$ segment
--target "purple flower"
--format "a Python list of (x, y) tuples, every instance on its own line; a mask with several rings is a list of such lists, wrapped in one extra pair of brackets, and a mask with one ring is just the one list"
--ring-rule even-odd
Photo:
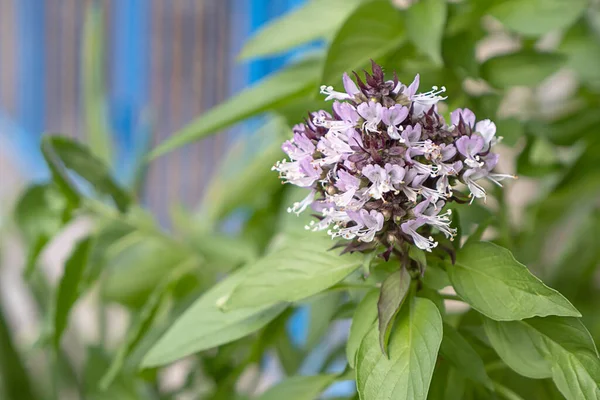
[(469, 137), (468, 136), (464, 136), (458, 139), (455, 144), (457, 149), (459, 153), (466, 157), (465, 163), (471, 167), (477, 167), (481, 166), (478, 154), (482, 152), (485, 145), (484, 138), (478, 135), (474, 134)]
[(363, 126), (365, 130), (373, 132), (377, 131), (379, 123), (381, 122), (383, 110), (383, 106), (379, 103), (371, 101), (369, 101), (360, 104), (357, 108), (358, 113), (361, 117), (365, 119)]
[(389, 192), (392, 188), (389, 175), (386, 170), (378, 165), (368, 165), (362, 169), (362, 175), (369, 179), (372, 183), (367, 193), (374, 199), (381, 199), (383, 196), (383, 194)]
[(461, 120), (468, 126), (472, 129), (474, 127), (476, 118), (474, 113), (469, 109), (465, 108), (463, 109), (458, 109), (454, 110), (451, 114), (451, 121), (452, 125), (457, 126), (459, 125)]
[(357, 86), (347, 73), (344, 73), (343, 76), (342, 81), (343, 79), (343, 85), (347, 94), (352, 98), (358, 94), (360, 93), (360, 91)]
[(487, 151), (496, 141), (495, 135), (496, 133), (496, 126), (493, 122), (488, 119), (477, 122), (475, 126), (475, 131), (483, 137), (485, 144), (484, 151)]
[(282, 150), (293, 160), (299, 160), (308, 156), (312, 156), (316, 148), (312, 141), (305, 136), (305, 134), (299, 132), (295, 132), (293, 140), (286, 141), (282, 146)]
[(408, 108), (400, 105), (395, 105), (389, 108), (384, 108), (382, 114), (382, 120), (384, 124), (388, 125), (387, 132), (390, 138), (395, 139), (400, 139), (401, 137), (398, 130), (398, 126), (405, 120), (409, 112)]
[(431, 252), (431, 250), (437, 246), (437, 241), (436, 243), (431, 235), (427, 238), (417, 232), (418, 229), (425, 225), (426, 221), (422, 218), (418, 218), (402, 223), (401, 228), (402, 232), (403, 232), (411, 237), (415, 245), (419, 248), (426, 251)]
[(321, 90), (333, 104), (333, 115), (323, 110), (311, 113), (305, 123), (294, 126), (292, 139), (285, 142), (282, 147), (289, 159), (278, 162), (273, 168), (284, 182), (311, 189), (303, 200), (293, 204), (288, 210), (298, 214), (310, 206), (318, 215), (318, 221), (311, 221), (306, 228), (313, 231), (324, 230), (333, 238), (342, 238), (350, 241), (345, 251), (370, 251), (382, 245), (388, 257), (392, 249), (403, 251), (406, 242), (429, 252), (437, 246), (436, 235), (444, 235), (452, 240), (456, 230), (451, 227), (451, 211), (443, 211), (449, 202), (463, 199), (456, 193), (464, 189), (457, 183), (464, 182), (473, 198), (485, 198), (486, 192), (480, 182), (484, 179), (499, 185), (502, 180), (512, 176), (494, 173), (499, 157), (492, 149), (497, 142), (495, 124), (488, 120), (477, 121), (474, 113), (466, 108), (452, 111), (449, 126), (437, 110), (437, 102), (444, 100), (445, 87), (417, 94), (420, 81), (419, 74), (408, 87), (399, 82), (396, 76), (386, 80), (382, 68), (373, 63), (373, 74), (366, 73), (364, 81), (356, 74), (356, 83), (345, 73), (342, 79), (345, 92), (335, 92), (331, 86), (322, 86)]

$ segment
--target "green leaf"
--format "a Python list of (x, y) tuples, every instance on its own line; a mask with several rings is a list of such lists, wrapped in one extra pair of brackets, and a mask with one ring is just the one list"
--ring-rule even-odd
[(548, 77), (565, 65), (566, 57), (560, 54), (554, 53), (541, 53), (528, 50), (524, 50), (517, 53), (505, 55), (497, 56), (485, 61), (481, 67), (481, 73), (483, 78), (488, 81), (491, 85), (501, 89), (505, 89), (514, 86), (535, 86), (539, 84)]
[(593, 88), (600, 88), (600, 71), (597, 67), (600, 63), (600, 45), (593, 35), (583, 22), (574, 26), (565, 36), (559, 48), (559, 52), (565, 55), (568, 59), (566, 66), (576, 72), (582, 82)]
[(70, 217), (69, 211), (66, 201), (54, 185), (50, 184), (29, 186), (17, 201), (13, 215), (16, 223), (27, 244), (27, 263), (25, 269), (25, 277), (29, 279), (34, 270), (39, 256), (49, 241), (59, 232)]
[(422, 281), (425, 286), (433, 290), (437, 291), (451, 285), (447, 272), (443, 269), (440, 262), (430, 262), (425, 270), (425, 273)]
[(238, 207), (246, 205), (252, 205), (270, 198), (272, 193), (281, 188), (281, 182), (276, 173), (270, 169), (276, 162), (284, 157), (281, 147), (282, 138), (290, 137), (291, 132), (288, 126), (284, 124), (281, 118), (273, 118), (254, 132), (241, 136), (229, 149), (220, 166), (219, 171), (211, 181), (203, 198), (200, 214), (203, 225), (219, 220)]
[(250, 334), (261, 328), (275, 318), (286, 308), (286, 304), (258, 307), (247, 307), (242, 309), (223, 312), (219, 306), (228, 298), (235, 287), (247, 276), (251, 269), (247, 267), (231, 275), (219, 283), (197, 300), (179, 317), (168, 331), (155, 344), (142, 361), (142, 368), (164, 365), (189, 355), (233, 341)]
[(0, 307), (0, 395), (6, 395), (7, 399), (32, 400), (40, 399), (36, 395), (33, 382), (23, 361), (15, 344), (11, 327), (4, 315), (2, 307)]
[(109, 366), (110, 360), (104, 349), (98, 347), (90, 346), (87, 349), (87, 356), (85, 364), (83, 368), (82, 385), (86, 394), (84, 398), (92, 400), (141, 400), (147, 398), (147, 395), (142, 397), (137, 388), (135, 377), (130, 374), (127, 375), (123, 374), (119, 376), (107, 390), (100, 390), (99, 383), (104, 373)]
[(448, 268), (450, 279), (457, 293), (475, 309), (490, 318), (501, 321), (517, 320), (539, 316), (547, 316), (552, 315), (581, 317), (581, 315), (568, 300), (556, 291), (544, 285), (542, 281), (530, 273), (526, 267), (518, 262), (508, 250), (494, 244), (486, 242), (480, 242), (467, 245), (457, 253), (457, 259), (454, 266)]
[(81, 47), (81, 82), (85, 123), (85, 132), (89, 147), (94, 155), (108, 165), (112, 162), (113, 151), (111, 137), (107, 124), (107, 113), (105, 99), (104, 88), (104, 14), (100, 3), (94, 2), (89, 4), (85, 17)]
[(281, 71), (270, 76), (208, 111), (174, 134), (155, 149), (148, 155), (152, 159), (158, 157), (184, 145), (200, 139), (254, 115), (257, 115), (307, 93), (311, 90), (316, 90), (318, 75), (321, 65), (319, 61), (311, 58), (285, 68)]
[[(142, 306), (152, 291), (168, 274), (175, 266), (181, 263), (191, 254), (178, 246), (155, 237), (149, 236), (138, 231), (134, 231), (115, 242), (107, 251), (105, 264), (109, 267), (102, 286), (102, 295), (104, 299), (117, 302), (134, 307)], [(197, 265), (202, 265), (202, 260), (196, 259)]]
[(58, 348), (60, 344), (60, 340), (67, 325), (70, 312), (73, 306), (81, 294), (81, 285), (92, 245), (92, 239), (88, 237), (78, 242), (68, 260), (66, 261), (63, 275), (58, 286), (54, 320), (54, 327), (53, 344)]
[(251, 269), (247, 276), (233, 292), (224, 306), (228, 309), (234, 309), (245, 307), (261, 306), (281, 302), (294, 302), (316, 294), (338, 283), (361, 265), (362, 257), (358, 254), (348, 254), (340, 256), (337, 251), (327, 251), (331, 246), (331, 241), (309, 233), (309, 236), (290, 236), (279, 248), (251, 265)]
[(323, 337), (330, 327), (333, 319), (341, 303), (343, 294), (342, 292), (326, 292), (312, 297), (309, 302), (310, 310), (310, 315), (308, 325), (308, 333), (306, 339), (306, 344), (303, 346), (308, 349), (314, 349), (323, 339)]
[(112, 384), (121, 371), (126, 360), (130, 355), (150, 328), (160, 308), (163, 304), (165, 299), (175, 288), (180, 279), (186, 274), (192, 271), (196, 266), (194, 258), (190, 258), (173, 269), (166, 279), (159, 283), (150, 296), (128, 330), (124, 341), (120, 346), (110, 366), (101, 380), (100, 385), (103, 390), (107, 390)]
[(64, 137), (47, 135), (42, 140), (42, 151), (57, 184), (72, 203), (79, 204), (79, 193), (75, 184), (71, 181), (65, 169), (71, 170), (91, 184), (97, 192), (111, 196), (114, 202), (121, 212), (126, 211), (131, 201), (129, 194), (120, 187), (112, 178), (109, 169), (106, 164), (91, 154), (87, 148), (68, 138)]
[(346, 354), (348, 363), (353, 369), (355, 366), (355, 361), (358, 350), (363, 339), (373, 327), (377, 319), (377, 305), (379, 297), (379, 290), (372, 290), (366, 295), (358, 305), (354, 314), (346, 346)]
[(466, 377), (482, 384), (492, 390), (492, 383), (486, 372), (484, 364), (480, 356), (460, 333), (454, 328), (444, 322), (444, 337), (440, 349), (440, 354), (446, 359), (462, 374)]
[(284, 380), (268, 390), (256, 400), (279, 400), (283, 399), (290, 400), (313, 400), (319, 398), (320, 394), (330, 385), (334, 382), (336, 375), (318, 375), (314, 376), (294, 376)]
[(399, 11), (392, 6), (389, 1), (371, 1), (360, 6), (350, 15), (337, 33), (329, 48), (323, 70), (322, 84), (330, 84), (340, 82), (342, 74), (367, 64), (370, 59), (379, 59), (396, 48), (405, 40), (403, 19)]
[(411, 284), (411, 276), (405, 268), (401, 269), (393, 273), (386, 278), (382, 285), (378, 302), (379, 339), (381, 349), (384, 354), (388, 354), (387, 349), (388, 340), (393, 326), (393, 322), (395, 317), (399, 311), (409, 291)]
[(503, 23), (506, 28), (515, 32), (528, 36), (539, 36), (549, 32), (562, 29), (567, 27), (574, 23), (584, 11), (588, 4), (588, 0), (509, 0), (501, 3), (491, 9), (489, 13)]
[(362, 342), (357, 355), (356, 378), (358, 391), (361, 399), (376, 400), (402, 399), (407, 400), (426, 400), (437, 357), (438, 352), (443, 335), (442, 319), (437, 308), (431, 301), (421, 298), (411, 298), (398, 316), (395, 329), (392, 333), (389, 344), (389, 358), (382, 354), (379, 344), (378, 330), (375, 325)]
[(362, 0), (312, 0), (303, 6), (271, 21), (263, 27), (253, 36), (246, 43), (240, 55), (241, 59), (248, 59), (281, 53), (294, 47), (318, 39), (325, 38), (337, 29)]
[(552, 378), (560, 391), (569, 400), (600, 400), (600, 359), (590, 334), (578, 319), (561, 317), (547, 317), (545, 318), (534, 318), (521, 321), (499, 322), (484, 318), (484, 325), (486, 333), (492, 345), (504, 362), (510, 367), (520, 374), (535, 379)]
[(405, 18), (406, 30), (407, 35), (417, 48), (419, 50), (429, 56), (434, 63), (438, 65), (443, 65), (442, 54), (442, 41), (447, 13), (447, 5), (446, 0), (420, 0), (411, 6), (406, 12)]

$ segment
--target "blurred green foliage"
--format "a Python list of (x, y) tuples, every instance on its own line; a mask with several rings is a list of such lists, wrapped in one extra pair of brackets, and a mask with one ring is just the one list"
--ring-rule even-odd
[[(355, 338), (367, 335), (379, 347), (377, 333), (367, 334), (374, 319), (359, 310), (377, 298), (365, 293), (391, 271), (374, 260), (366, 283), (355, 273), (341, 280), (361, 263), (349, 264), (337, 280), (317, 267), (345, 268), (314, 248), (301, 232), (306, 219), (290, 216), (284, 209), (302, 194), (281, 185), (270, 167), (281, 155), (278, 147), (292, 126), (321, 104), (318, 85), (340, 85), (342, 72), (362, 69), (373, 59), (407, 83), (420, 72), (423, 86), (446, 85), (451, 107), (471, 107), (479, 117), (495, 120), (508, 154), (514, 155), (516, 174), (529, 185), (513, 183), (490, 204), (456, 208), (463, 237), (471, 244), (484, 237), (505, 247), (546, 283), (560, 290), (581, 313), (592, 338), (600, 342), (599, 212), (600, 186), (600, 3), (589, 0), (419, 0), (404, 10), (389, 0), (309, 0), (305, 6), (268, 24), (251, 39), (240, 55), (244, 59), (273, 55), (318, 39), (326, 41), (325, 48), (270, 76), (205, 113), (150, 152), (149, 160), (260, 114), (268, 115), (262, 128), (233, 145), (196, 211), (174, 210), (171, 230), (165, 230), (140, 206), (134, 188), (120, 186), (111, 175), (112, 148), (105, 122), (102, 82), (97, 79), (102, 62), (102, 14), (91, 6), (84, 31), (84, 107), (89, 147), (60, 136), (45, 136), (41, 147), (53, 180), (27, 188), (15, 205), (13, 221), (28, 251), (23, 277), (36, 301), (43, 327), (35, 348), (25, 348), (15, 339), (0, 306), (0, 399), (60, 399), (68, 391), (89, 399), (174, 399), (187, 391), (199, 399), (248, 399), (254, 385), (238, 384), (243, 373), (269, 353), (278, 359), (287, 375), (293, 375), (330, 330), (331, 321), (357, 313), (348, 347), (328, 349), (331, 360), (344, 359), (347, 350), (350, 366), (370, 349)], [(546, 370), (554, 354), (562, 365), (579, 362), (558, 335), (585, 334), (585, 327), (537, 318), (506, 327), (472, 311), (460, 314), (442, 310), (445, 328), (441, 357), (436, 364), (428, 399), (562, 399), (599, 399), (598, 379), (580, 392), (570, 392), (569, 380)], [(72, 222), (85, 216), (93, 223), (86, 237), (74, 246), (57, 287), (49, 287), (39, 265), (41, 252)], [(331, 383), (348, 379), (348, 374), (330, 375), (325, 362), (312, 377), (291, 377), (259, 398), (315, 399)], [(69, 313), (78, 301), (96, 292), (99, 342), (86, 345), (69, 339), (78, 333), (69, 327)], [(295, 309), (312, 303), (309, 339), (305, 345), (292, 343), (284, 327)], [(130, 315), (128, 330), (116, 349), (105, 340), (111, 327), (105, 308), (116, 303)], [(192, 368), (178, 388), (163, 389), (158, 378), (164, 366), (187, 355)], [(438, 260), (429, 259), (425, 282), (438, 304), (443, 304), (435, 291), (451, 282)], [(518, 366), (536, 359), (518, 360), (533, 348), (519, 342), (524, 337), (547, 349), (535, 368)], [(400, 315), (389, 342), (399, 342), (398, 333), (417, 329), (408, 322), (417, 317)], [(240, 230), (232, 234), (222, 231), (223, 223), (242, 210), (245, 216)], [(498, 354), (489, 343), (502, 340), (523, 346)], [(419, 298), (412, 298), (419, 313), (437, 313)], [(80, 372), (71, 356), (74, 352), (86, 355)], [(297, 278), (303, 285), (297, 293), (287, 286)], [(358, 383), (364, 399), (379, 399)], [(30, 367), (40, 357), (47, 359), (47, 366)], [(252, 285), (235, 289), (248, 274)], [(276, 272), (286, 278), (275, 283), (268, 280)], [(519, 194), (527, 197), (525, 206), (514, 203)], [(227, 311), (227, 305), (239, 307), (246, 302), (252, 306)], [(458, 270), (449, 276), (457, 288)], [(589, 340), (582, 348), (593, 354)], [(494, 310), (479, 310), (491, 318)]]

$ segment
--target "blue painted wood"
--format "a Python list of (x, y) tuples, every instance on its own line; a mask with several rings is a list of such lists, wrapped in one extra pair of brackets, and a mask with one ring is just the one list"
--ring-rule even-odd
[(34, 0), (21, 0), (16, 2), (17, 12), (17, 36), (19, 41), (17, 48), (18, 70), (17, 85), (17, 119), (25, 131), (37, 137), (41, 135), (44, 127), (45, 115), (45, 83), (44, 79), (45, 69), (45, 47), (44, 42), (45, 22), (44, 15), (46, 6), (44, 1)]
[(109, 101), (110, 123), (118, 145), (117, 166), (118, 175), (125, 180), (132, 178), (135, 157), (139, 153), (139, 149), (145, 147), (149, 134), (149, 126), (143, 119), (143, 113), (147, 109), (149, 98), (149, 72), (150, 2), (146, 0), (129, 0), (114, 2), (112, 20), (113, 40), (111, 44), (112, 52), (110, 56), (112, 77), (108, 95)]

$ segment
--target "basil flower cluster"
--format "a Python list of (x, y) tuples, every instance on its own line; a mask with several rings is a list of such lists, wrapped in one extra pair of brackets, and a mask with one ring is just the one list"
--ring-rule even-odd
[(418, 94), (419, 74), (409, 86), (400, 83), (395, 73), (392, 80), (386, 80), (382, 68), (373, 62), (371, 75), (366, 72), (364, 81), (355, 73), (356, 82), (347, 74), (343, 75), (344, 92), (337, 92), (330, 86), (321, 86), (321, 92), (330, 100), (334, 100), (331, 113), (323, 110), (311, 113), (305, 123), (294, 126), (292, 139), (285, 142), (282, 148), (289, 158), (276, 163), (273, 168), (284, 182), (311, 190), (305, 198), (287, 210), (299, 214), (310, 206), (318, 217), (305, 228), (315, 231), (326, 230), (331, 237), (349, 240), (345, 251), (367, 251), (383, 243), (388, 249), (388, 255), (396, 244), (407, 242), (430, 252), (438, 243), (433, 236), (441, 233), (451, 240), (457, 232), (451, 225), (451, 211), (444, 207), (450, 201), (465, 201), (466, 197), (460, 190), (468, 190), (471, 203), (476, 198), (486, 198), (486, 192), (481, 183), (485, 179), (501, 186), (500, 181), (511, 176), (493, 173), (499, 157), (492, 149), (497, 142), (495, 124), (488, 119), (479, 121), (470, 109), (457, 109), (450, 114), (450, 124), (438, 113), (437, 103), (444, 99), (445, 87), (435, 87), (430, 91)]

